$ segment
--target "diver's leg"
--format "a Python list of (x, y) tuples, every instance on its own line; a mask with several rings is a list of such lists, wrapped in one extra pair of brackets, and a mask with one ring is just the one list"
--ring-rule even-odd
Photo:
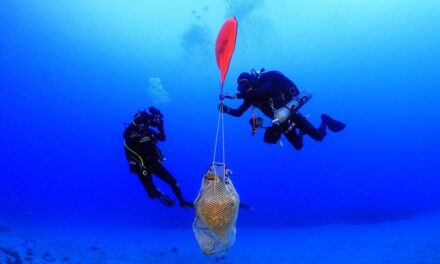
[(289, 131), (285, 132), (284, 134), (289, 142), (293, 145), (295, 149), (300, 150), (302, 149), (303, 145), (303, 135), (300, 131), (300, 133), (297, 133), (296, 129), (294, 128)]
[(312, 138), (317, 141), (322, 141), (326, 134), (327, 122), (323, 119), (319, 128), (315, 128), (306, 118), (299, 113), (298, 112), (294, 114), (293, 114), (291, 118), (291, 120), (295, 123), (295, 127), (299, 129), (300, 129), (300, 133), (306, 134), (310, 136)]
[(193, 207), (193, 203), (189, 202), (187, 202), (184, 198), (179, 185), (177, 181), (167, 169), (160, 163), (157, 164), (157, 165), (153, 167), (153, 173), (158, 177), (164, 181), (171, 187), (174, 194), (175, 194), (179, 201), (181, 207)]
[(152, 179), (152, 175), (151, 171), (145, 171), (145, 174), (141, 173), (142, 172), (137, 173), (138, 176), (144, 188), (147, 192), (148, 196), (152, 199), (156, 199), (160, 202), (166, 206), (171, 206), (175, 204), (175, 202), (172, 198), (168, 196), (163, 194), (154, 184), (153, 180)]
[(266, 128), (266, 130), (264, 136), (264, 142), (271, 144), (273, 144), (277, 143), (281, 136), (281, 132), (282, 133), (279, 127), (274, 125), (271, 126)]
[(157, 198), (163, 194), (155, 187), (154, 182), (153, 183), (151, 172), (146, 173), (146, 175), (143, 175), (140, 171), (136, 173), (143, 186), (147, 193), (150, 198), (153, 199)]

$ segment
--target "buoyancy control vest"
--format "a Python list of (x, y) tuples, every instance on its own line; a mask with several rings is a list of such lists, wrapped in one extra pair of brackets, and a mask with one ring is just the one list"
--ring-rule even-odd
[(281, 107), (291, 100), (294, 99), (292, 98), (300, 93), (296, 85), (289, 79), (285, 75), (278, 71), (269, 71), (267, 72), (263, 72), (259, 74), (258, 81), (258, 85), (262, 86), (267, 85), (271, 85), (272, 90), (269, 95), (269, 100), (272, 100), (273, 107), (277, 108)]
[(161, 151), (157, 146), (154, 137), (148, 128), (142, 131), (132, 124), (130, 124), (125, 130), (123, 135), (124, 139), (124, 148), (126, 157), (129, 163), (130, 169), (132, 172), (136, 172), (139, 170), (143, 172), (148, 169), (157, 162), (164, 160), (164, 157)]

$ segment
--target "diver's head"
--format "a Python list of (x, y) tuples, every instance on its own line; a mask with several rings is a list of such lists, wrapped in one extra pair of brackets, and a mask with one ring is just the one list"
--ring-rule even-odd
[(133, 119), (133, 125), (142, 130), (146, 129), (149, 125), (151, 118), (152, 118), (151, 115), (144, 110), (142, 111), (140, 111), (136, 114), (135, 115)]
[(159, 109), (155, 108), (154, 106), (150, 106), (148, 109), (152, 116), (153, 116), (157, 118), (163, 118), (163, 114), (161, 113)]
[(241, 93), (243, 94), (252, 90), (253, 78), (254, 77), (250, 74), (246, 72), (242, 72), (237, 79), (237, 83), (238, 85), (237, 90)]
[(160, 110), (152, 106), (148, 108), (149, 113), (151, 114), (150, 116), (149, 125), (154, 126), (152, 127), (157, 127), (161, 126), (162, 123), (163, 125), (163, 115), (160, 111)]

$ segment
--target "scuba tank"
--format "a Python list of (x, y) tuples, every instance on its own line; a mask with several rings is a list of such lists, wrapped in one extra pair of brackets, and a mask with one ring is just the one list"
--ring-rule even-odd
[(296, 111), (306, 103), (312, 98), (312, 94), (310, 90), (305, 90), (296, 96), (288, 103), (284, 106), (274, 111), (274, 117), (272, 121), (272, 124), (276, 124), (278, 125), (286, 121), (290, 116), (292, 112)]

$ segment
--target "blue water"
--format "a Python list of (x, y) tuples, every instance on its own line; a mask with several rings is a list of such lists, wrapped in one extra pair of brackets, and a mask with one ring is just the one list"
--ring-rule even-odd
[[(315, 97), (300, 111), (311, 114), (310, 121), (317, 126), (323, 112), (347, 123), (347, 128), (342, 133), (330, 134), (320, 143), (306, 137), (303, 150), (297, 151), (284, 140), (284, 148), (263, 143), (263, 130), (252, 137), (249, 122), (251, 110), (239, 118), (225, 116), (226, 163), (234, 171), (233, 180), (242, 201), (253, 205), (256, 211), (240, 213), (238, 226), (292, 226), (337, 223), (374, 223), (401, 219), (440, 210), (439, 150), (440, 80), (440, 4), (435, 0), (407, 1), (396, 0), (378, 1), (359, 0), (271, 1), (149, 1), (22, 1), (2, 0), (0, 4), (0, 138), (1, 153), (0, 170), (0, 216), (24, 221), (95, 222), (190, 228), (194, 212), (188, 209), (168, 208), (148, 198), (136, 176), (130, 173), (124, 156), (122, 134), (125, 122), (129, 122), (136, 111), (153, 104), (145, 91), (149, 78), (158, 77), (170, 95), (170, 103), (158, 106), (164, 112), (167, 141), (159, 144), (167, 158), (165, 165), (178, 180), (186, 198), (195, 199), (205, 170), (212, 160), (217, 118), (219, 75), (213, 51), (216, 35), (225, 18), (233, 15), (237, 17), (239, 28), (236, 48), (225, 84), (225, 91), (234, 94), (236, 77), (242, 72), (262, 68), (282, 71), (302, 89), (311, 89)], [(157, 182), (162, 191), (172, 194), (167, 185)], [(227, 101), (230, 106), (238, 106), (240, 101)]]

